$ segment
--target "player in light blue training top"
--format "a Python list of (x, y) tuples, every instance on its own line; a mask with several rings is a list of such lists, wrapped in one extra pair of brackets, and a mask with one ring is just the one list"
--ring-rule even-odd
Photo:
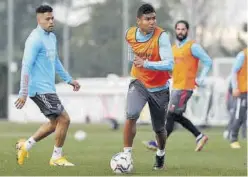
[(22, 65), (21, 80), (19, 96), (15, 104), (18, 109), (21, 109), (24, 105), (28, 96), (35, 102), (42, 112), (50, 121), (44, 124), (27, 140), (22, 139), (18, 141), (16, 145), (17, 149), (17, 160), (19, 165), (23, 165), (25, 159), (28, 155), (28, 152), (36, 142), (38, 142), (52, 133), (55, 132), (55, 143), (53, 153), (50, 162), (50, 166), (75, 166), (66, 160), (62, 155), (62, 149), (70, 122), (70, 118), (60, 101), (56, 93), (55, 86), (55, 72), (67, 83), (73, 86), (73, 91), (78, 91), (80, 87), (79, 83), (73, 79), (64, 69), (58, 56), (56, 35), (52, 32), (54, 27), (54, 19), (52, 6), (44, 5), (40, 5), (36, 10), (38, 26), (31, 33), (26, 40)]

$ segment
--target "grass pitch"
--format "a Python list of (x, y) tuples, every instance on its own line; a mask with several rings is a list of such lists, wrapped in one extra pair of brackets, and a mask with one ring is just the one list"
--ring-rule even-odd
[[(63, 149), (65, 156), (77, 166), (73, 167), (50, 167), (49, 162), (52, 152), (54, 144), (54, 134), (46, 139), (38, 143), (31, 149), (29, 158), (23, 166), (18, 166), (16, 162), (15, 143), (20, 138), (28, 138), (39, 126), (39, 124), (19, 124), (4, 122), (0, 122), (0, 175), (3, 176), (64, 176), (106, 176), (115, 175), (111, 170), (109, 165), (111, 157), (116, 153), (122, 151), (122, 127), (116, 131), (111, 130), (109, 126), (105, 124), (101, 125), (71, 125), (69, 131), (65, 145)], [(142, 176), (181, 176), (247, 176), (247, 142), (244, 140), (240, 140), (242, 148), (237, 150), (231, 149), (228, 142), (222, 138), (223, 129), (208, 129), (203, 131), (209, 136), (209, 142), (204, 148), (202, 152), (194, 152), (195, 146), (195, 140), (193, 136), (185, 130), (181, 129), (174, 132), (172, 134), (167, 142), (166, 153), (166, 160), (167, 170), (161, 171), (153, 171), (152, 168), (154, 161), (154, 153), (146, 149), (140, 141), (153, 139), (153, 134), (150, 126), (138, 126), (137, 133), (134, 144), (133, 154), (134, 162), (134, 172), (129, 175)], [(87, 134), (86, 140), (80, 142), (76, 141), (73, 136), (77, 130), (84, 130)]]

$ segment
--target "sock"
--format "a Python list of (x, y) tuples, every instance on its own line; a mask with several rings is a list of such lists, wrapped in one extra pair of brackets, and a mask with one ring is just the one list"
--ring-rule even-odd
[(62, 157), (62, 147), (58, 147), (54, 146), (53, 154), (52, 155), (52, 159), (55, 160), (61, 157)]
[(158, 149), (156, 153), (157, 156), (161, 156), (160, 157), (165, 155), (165, 150), (164, 149), (162, 150)]
[(28, 152), (36, 142), (33, 137), (30, 137), (25, 143), (25, 147)]
[(202, 132), (201, 134), (196, 137), (196, 142), (198, 142), (203, 136)]
[(130, 153), (131, 155), (132, 151), (132, 147), (124, 147), (123, 149), (124, 153)]

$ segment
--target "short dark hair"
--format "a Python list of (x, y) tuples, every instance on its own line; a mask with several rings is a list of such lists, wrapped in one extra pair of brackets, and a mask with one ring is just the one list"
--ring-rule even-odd
[(185, 20), (181, 20), (177, 21), (175, 25), (175, 29), (176, 29), (178, 24), (181, 23), (185, 24), (186, 28), (189, 29), (189, 23)]
[(138, 10), (137, 13), (137, 17), (139, 18), (144, 14), (154, 13), (155, 11), (154, 7), (150, 4), (146, 3), (146, 4), (141, 5)]
[(40, 13), (53, 12), (53, 8), (51, 6), (47, 5), (40, 5), (40, 6), (36, 8), (36, 12), (37, 14)]

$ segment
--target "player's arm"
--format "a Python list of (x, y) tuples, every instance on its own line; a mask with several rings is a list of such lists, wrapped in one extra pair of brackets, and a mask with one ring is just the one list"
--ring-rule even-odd
[[(233, 92), (240, 92), (236, 90), (238, 89), (237, 82), (237, 74), (241, 68), (244, 62), (245, 56), (244, 52), (242, 50), (236, 57), (236, 59), (231, 71), (231, 81)], [(233, 96), (238, 96), (238, 93), (234, 93), (235, 95)]]
[(153, 70), (171, 71), (172, 71), (174, 64), (174, 63), (173, 57), (172, 50), (168, 34), (164, 32), (163, 32), (160, 37), (159, 40), (159, 52), (161, 60), (161, 61), (154, 62), (156, 61), (151, 61), (145, 60), (144, 64), (144, 68), (145, 68)]
[(75, 80), (73, 80), (71, 76), (69, 74), (64, 68), (57, 54), (55, 61), (56, 59), (55, 64), (55, 68), (56, 72), (60, 77), (62, 80), (69, 84), (73, 86), (73, 91), (77, 91), (81, 88), (80, 87), (79, 83)]
[(59, 75), (62, 80), (69, 84), (72, 80), (72, 78), (69, 74), (64, 68), (57, 54), (55, 61), (55, 70), (58, 75)]
[(31, 35), (26, 41), (24, 51), (22, 63), (21, 76), (20, 86), (19, 97), (15, 103), (16, 107), (19, 109), (21, 109), (24, 105), (25, 104), (28, 93), (28, 86), (32, 68), (34, 64), (38, 53), (40, 48), (39, 42), (35, 37), (31, 37)]
[[(134, 59), (134, 55), (135, 56), (131, 46), (130, 45), (127, 41), (126, 41), (128, 56), (127, 55), (129, 64), (133, 64)], [(127, 36), (127, 33), (129, 29), (127, 29), (125, 33), (125, 36)]]
[[(78, 91), (80, 88), (80, 84), (75, 80), (73, 80), (73, 79), (69, 74), (64, 68), (59, 58), (58, 52), (57, 54), (56, 52), (55, 65), (55, 70), (58, 75), (59, 75), (62, 80), (69, 84), (73, 86), (73, 91)], [(57, 43), (56, 36), (54, 35), (55, 42)]]
[(194, 43), (191, 48), (192, 55), (197, 58), (202, 62), (203, 66), (203, 68), (199, 76), (196, 80), (197, 85), (201, 86), (203, 83), (205, 78), (210, 70), (212, 66), (212, 60), (209, 56), (201, 46), (202, 45), (200, 45), (196, 43)]
[(36, 59), (37, 55), (39, 51), (39, 41), (34, 38), (30, 38), (32, 37), (28, 38), (25, 44), (24, 52), (23, 56), (21, 74), (20, 88), (19, 95), (22, 96), (27, 96), (28, 94), (28, 85), (31, 72), (33, 66)]
[[(60, 77), (63, 81), (69, 84), (72, 82), (72, 78), (69, 74), (64, 68), (59, 58), (59, 56), (57, 52), (57, 48), (56, 50), (56, 54), (55, 63), (55, 70), (56, 72)], [(57, 45), (57, 40), (55, 35), (53, 35), (54, 40)]]

